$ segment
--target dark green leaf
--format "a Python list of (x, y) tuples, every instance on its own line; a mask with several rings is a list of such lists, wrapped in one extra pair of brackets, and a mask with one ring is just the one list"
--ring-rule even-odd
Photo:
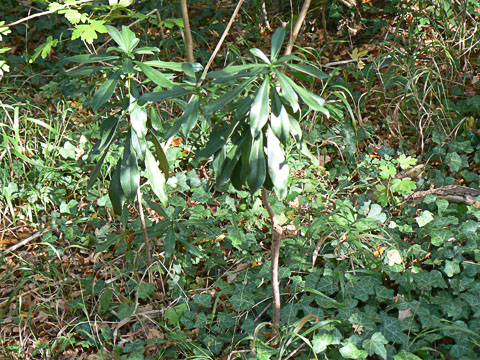
[(164, 240), (164, 244), (165, 256), (166, 258), (170, 258), (173, 254), (175, 247), (176, 239), (174, 229), (170, 228), (167, 233)]
[(249, 174), (247, 180), (251, 195), (255, 194), (262, 187), (265, 180), (266, 174), (266, 169), (265, 156), (263, 146), (263, 134), (260, 133), (258, 137), (253, 139), (249, 158)]
[(258, 90), (250, 110), (250, 119), (251, 133), (253, 138), (257, 137), (261, 134), (263, 126), (267, 123), (270, 111), (269, 100), (269, 80), (270, 79), (266, 78)]
[(206, 105), (203, 109), (203, 113), (206, 115), (210, 115), (223, 108), (234, 99), (249, 85), (256, 79), (252, 78), (244, 81), (237, 87), (224, 94), (210, 104)]
[(135, 62), (140, 68), (143, 73), (147, 76), (147, 78), (154, 82), (156, 85), (169, 89), (173, 86), (173, 82), (170, 80), (163, 74), (159, 71), (150, 66), (146, 65), (145, 63), (139, 62)]
[(274, 133), (280, 140), (284, 145), (286, 145), (289, 137), (290, 127), (290, 121), (286, 110), (281, 101), (280, 97), (277, 92), (275, 88), (273, 88), (271, 93), (272, 105), (272, 111), (270, 120), (270, 124)]
[(118, 216), (122, 214), (123, 205), (125, 201), (125, 196), (124, 196), (120, 181), (120, 175), (121, 161), (119, 160), (113, 172), (111, 181), (110, 182), (109, 190), (108, 194), (114, 211)]
[(120, 174), (120, 181), (123, 192), (128, 199), (134, 201), (140, 180), (140, 176), (136, 158), (135, 153), (132, 149), (131, 142), (131, 129), (126, 139), (125, 146), (123, 156), (121, 161)]
[(174, 98), (178, 98), (192, 93), (192, 90), (181, 86), (174, 86), (170, 89), (165, 91), (148, 93), (143, 95), (139, 98), (142, 102), (155, 101), (159, 102), (167, 99)]
[(66, 61), (73, 62), (82, 63), (84, 64), (98, 62), (104, 62), (121, 59), (120, 58), (119, 56), (108, 55), (110, 56), (101, 55), (87, 54), (83, 54), (81, 55), (77, 55), (69, 57), (66, 58)]
[(214, 154), (221, 148), (226, 145), (228, 140), (237, 126), (239, 121), (233, 121), (232, 123), (221, 126), (219, 125), (215, 126), (207, 144), (203, 149), (196, 154), (196, 158), (200, 159), (207, 158)]
[(185, 112), (185, 120), (182, 124), (182, 130), (183, 134), (187, 137), (196, 124), (199, 116), (199, 100), (198, 96), (194, 96), (191, 101), (189, 105), (189, 108), (191, 105), (191, 111)]
[(157, 60), (153, 60), (149, 61), (146, 61), (142, 63), (145, 64), (149, 66), (177, 71), (182, 71), (182, 62), (168, 62)]
[(119, 120), (120, 119), (114, 116), (111, 116), (103, 121), (100, 128), (101, 138), (95, 145), (91, 153), (89, 156), (91, 159), (102, 153), (110, 144), (115, 134), (116, 130)]
[(95, 166), (90, 176), (89, 180), (87, 184), (87, 190), (90, 189), (93, 184), (98, 177), (100, 173), (100, 171), (106, 156), (108, 153), (108, 149), (110, 147), (107, 147), (107, 148), (104, 152), (104, 153)]
[(87, 100), (85, 106), (91, 106), (95, 112), (104, 104), (109, 101), (119, 81), (120, 77), (120, 71), (117, 71), (109, 76), (109, 77), (100, 87), (95, 93), (92, 98)]
[(288, 64), (287, 66), (294, 70), (302, 72), (308, 75), (312, 76), (321, 80), (328, 79), (330, 76), (317, 69), (312, 66), (304, 64)]
[(314, 110), (324, 112), (328, 112), (324, 106), (325, 104), (325, 100), (318, 96), (310, 92), (298, 85), (291, 79), (285, 76), (285, 78), (288, 83), (309, 107)]
[(272, 37), (271, 46), (271, 57), (272, 61), (275, 61), (282, 47), (285, 36), (285, 30), (282, 26), (275, 31), (275, 32)]
[(151, 132), (152, 138), (156, 150), (157, 158), (158, 162), (159, 160), (160, 169), (163, 173), (166, 181), (169, 177), (169, 164), (165, 154), (161, 145), (156, 136)]

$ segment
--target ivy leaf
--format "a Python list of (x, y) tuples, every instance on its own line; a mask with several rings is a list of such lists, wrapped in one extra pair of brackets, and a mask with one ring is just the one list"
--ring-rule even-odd
[(446, 260), (444, 270), (445, 274), (449, 277), (453, 277), (455, 274), (459, 274), (461, 272), (459, 264), (455, 261)]
[(368, 352), (364, 350), (360, 350), (351, 342), (349, 342), (339, 350), (341, 355), (346, 359), (364, 359), (368, 356)]
[(314, 352), (318, 354), (324, 351), (325, 351), (328, 346), (329, 345), (335, 342), (335, 338), (330, 334), (323, 334), (321, 335), (315, 335), (312, 341), (313, 349)]
[(462, 162), (462, 158), (455, 152), (450, 152), (452, 153), (448, 153), (445, 159), (445, 161), (448, 165), (452, 173), (457, 173), (462, 167), (463, 169)]
[(421, 358), (411, 353), (404, 350), (401, 350), (398, 354), (394, 356), (394, 360), (421, 360)]
[(430, 211), (426, 210), (424, 211), (423, 211), (421, 215), (415, 218), (416, 221), (419, 227), (422, 227), (434, 220), (433, 214)]
[(363, 341), (362, 346), (365, 350), (367, 350), (369, 355), (377, 354), (380, 358), (387, 360), (387, 352), (385, 346), (388, 342), (385, 338), (380, 332), (375, 332), (371, 337), (371, 338)]

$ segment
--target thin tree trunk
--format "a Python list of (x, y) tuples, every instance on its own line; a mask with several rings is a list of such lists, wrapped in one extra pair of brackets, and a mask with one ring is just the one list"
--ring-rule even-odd
[(273, 299), (273, 317), (272, 322), (276, 331), (278, 331), (280, 326), (280, 321), (281, 299), (280, 294), (279, 271), (279, 260), (280, 248), (283, 232), (282, 228), (278, 222), (277, 218), (272, 208), (268, 198), (268, 194), (266, 189), (262, 187), (262, 201), (268, 212), (271, 220), (272, 230), (271, 257), (271, 276)]
[(187, 1), (185, 0), (180, 0), (180, 4), (183, 21), (184, 25), (185, 47), (185, 56), (187, 61), (191, 63), (195, 63), (195, 59), (193, 55), (193, 43), (190, 25), (189, 22), (189, 17), (188, 12)]
[(305, 1), (299, 14), (298, 18), (290, 35), (289, 41), (286, 48), (285, 53), (285, 55), (290, 55), (292, 51), (295, 42), (308, 11), (309, 7), (311, 3), (311, 0), (305, 0)]

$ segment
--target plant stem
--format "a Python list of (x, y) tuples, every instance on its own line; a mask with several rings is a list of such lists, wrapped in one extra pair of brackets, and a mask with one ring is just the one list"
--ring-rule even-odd
[(185, 56), (187, 61), (191, 63), (195, 63), (195, 59), (193, 53), (193, 43), (191, 31), (190, 27), (188, 11), (187, 2), (186, 0), (180, 0), (180, 4), (182, 16), (184, 24), (185, 47)]
[(142, 202), (142, 195), (141, 191), (140, 186), (138, 186), (137, 191), (137, 195), (138, 209), (140, 217), (141, 222), (145, 245), (147, 258), (147, 267), (150, 268), (152, 261), (150, 249), (149, 240), (146, 225), (143, 209)]
[(262, 201), (268, 212), (271, 220), (272, 228), (271, 258), (271, 276), (273, 299), (273, 318), (272, 322), (275, 329), (278, 331), (280, 324), (280, 312), (281, 306), (280, 287), (278, 273), (280, 248), (283, 231), (272, 208), (268, 198), (267, 190), (262, 187)]

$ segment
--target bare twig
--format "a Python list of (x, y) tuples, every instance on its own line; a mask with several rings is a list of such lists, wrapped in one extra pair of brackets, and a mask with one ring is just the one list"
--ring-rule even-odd
[(25, 22), (26, 22), (35, 18), (51, 14), (56, 12), (59, 10), (72, 6), (84, 3), (92, 2), (94, 0), (80, 0), (59, 6), (54, 9), (35, 14), (29, 16), (18, 20), (4, 26), (9, 27)]
[(294, 27), (290, 35), (289, 41), (287, 45), (287, 47), (285, 51), (285, 55), (290, 55), (292, 51), (294, 43), (295, 43), (296, 39), (297, 38), (311, 3), (311, 0), (305, 0)]

